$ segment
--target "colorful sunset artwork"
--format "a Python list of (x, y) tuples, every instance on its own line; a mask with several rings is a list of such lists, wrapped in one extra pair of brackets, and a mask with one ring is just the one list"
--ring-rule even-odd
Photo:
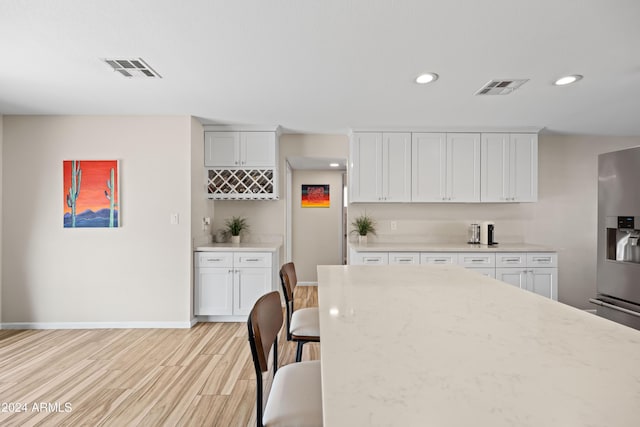
[(119, 169), (117, 160), (64, 160), (63, 165), (63, 220), (64, 228), (82, 228), (99, 227), (114, 228), (120, 226), (119, 185)]
[(330, 185), (309, 185), (301, 184), (302, 196), (301, 207), (306, 208), (330, 208)]

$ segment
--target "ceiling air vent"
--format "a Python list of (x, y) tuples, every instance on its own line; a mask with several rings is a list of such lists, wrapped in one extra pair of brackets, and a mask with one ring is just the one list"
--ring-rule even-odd
[(136, 77), (157, 78), (163, 78), (154, 70), (141, 58), (135, 59), (101, 59), (115, 71), (128, 78)]
[(500, 80), (491, 80), (475, 93), (475, 95), (507, 95), (511, 93), (528, 81), (528, 79), (504, 79)]

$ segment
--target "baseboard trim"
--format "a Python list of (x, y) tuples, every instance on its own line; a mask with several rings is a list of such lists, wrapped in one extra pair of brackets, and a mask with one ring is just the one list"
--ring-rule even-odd
[(198, 322), (195, 318), (190, 321), (182, 322), (14, 322), (0, 323), (0, 329), (92, 329), (186, 329), (190, 328)]
[(318, 284), (318, 282), (297, 282), (297, 286), (317, 286)]

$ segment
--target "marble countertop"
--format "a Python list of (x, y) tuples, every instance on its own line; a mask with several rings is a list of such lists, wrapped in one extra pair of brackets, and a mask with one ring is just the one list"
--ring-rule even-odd
[(248, 242), (246, 243), (242, 242), (238, 244), (226, 243), (212, 243), (196, 247), (194, 251), (223, 252), (250, 252), (254, 251), (259, 252), (276, 252), (281, 245), (273, 243), (254, 243)]
[(493, 245), (491, 246), (478, 244), (456, 243), (406, 243), (400, 242), (386, 243), (373, 242), (365, 244), (350, 243), (349, 247), (358, 252), (555, 252), (555, 250), (545, 246), (522, 243), (508, 243)]
[(640, 332), (454, 265), (318, 266), (324, 426), (407, 426), (420, 425), (443, 426), (638, 426), (640, 413)]

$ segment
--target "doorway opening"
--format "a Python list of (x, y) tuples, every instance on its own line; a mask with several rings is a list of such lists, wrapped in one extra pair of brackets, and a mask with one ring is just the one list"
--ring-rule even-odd
[[(346, 260), (347, 231), (346, 224), (346, 158), (298, 157), (289, 157), (286, 162), (286, 211), (285, 262), (294, 262), (300, 285), (312, 285), (317, 283), (316, 265), (343, 265)], [(321, 203), (309, 203), (306, 196), (309, 190), (320, 191), (327, 200)]]

